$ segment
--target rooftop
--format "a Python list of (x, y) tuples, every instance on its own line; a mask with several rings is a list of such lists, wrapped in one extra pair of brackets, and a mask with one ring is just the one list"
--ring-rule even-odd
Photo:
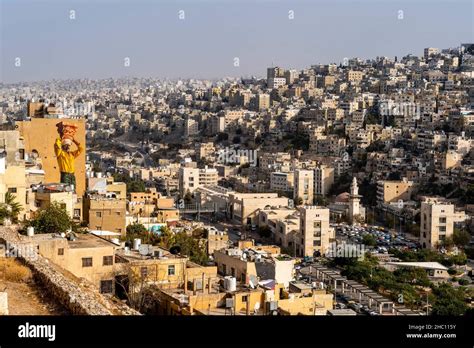
[(443, 270), (448, 270), (448, 268), (437, 262), (388, 262), (386, 263), (392, 265), (396, 266), (413, 267), (417, 267), (426, 269)]
[(30, 241), (35, 242), (39, 242), (57, 240), (67, 240), (70, 248), (92, 248), (109, 247), (113, 247), (116, 245), (108, 241), (100, 238), (91, 234), (76, 234), (76, 239), (71, 241), (64, 237), (61, 237), (59, 234), (49, 233), (47, 234), (36, 234), (33, 236), (27, 237)]
[(136, 261), (155, 260), (162, 259), (160, 260), (173, 259), (185, 259), (186, 257), (179, 254), (171, 254), (169, 250), (156, 246), (141, 244), (142, 247), (148, 246), (148, 252), (146, 255), (142, 255), (139, 250), (118, 249), (115, 254), (129, 261)]

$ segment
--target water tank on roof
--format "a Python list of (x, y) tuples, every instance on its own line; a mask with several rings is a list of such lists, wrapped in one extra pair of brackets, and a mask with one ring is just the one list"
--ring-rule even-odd
[(34, 228), (35, 227), (31, 226), (27, 228), (27, 236), (34, 236)]
[(141, 241), (142, 240), (137, 238), (133, 240), (133, 250), (138, 250), (140, 246), (141, 242)]
[(228, 291), (236, 291), (236, 284), (237, 286), (236, 278), (231, 276), (228, 276), (224, 278), (224, 288)]

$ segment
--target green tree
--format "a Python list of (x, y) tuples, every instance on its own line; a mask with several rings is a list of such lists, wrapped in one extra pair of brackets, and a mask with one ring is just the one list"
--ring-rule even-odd
[(134, 192), (145, 192), (146, 190), (146, 186), (144, 181), (140, 179), (134, 179), (127, 175), (120, 173), (116, 173), (113, 175), (114, 181), (118, 182), (122, 182), (126, 183), (127, 193)]
[(31, 226), (35, 228), (35, 233), (63, 233), (74, 228), (75, 224), (64, 207), (62, 207), (58, 202), (54, 202), (45, 209), (40, 210), (38, 214), (31, 220), (27, 224), (27, 226)]
[(144, 225), (136, 222), (127, 226), (126, 231), (126, 235), (124, 239), (130, 243), (132, 243), (134, 239), (140, 239), (143, 244), (147, 244), (156, 245), (160, 243), (160, 238), (158, 234), (148, 231)]
[(426, 287), (430, 285), (430, 282), (426, 272), (424, 269), (420, 268), (410, 267), (412, 268), (400, 268), (394, 271), (394, 274), (398, 282), (405, 283), (409, 283), (415, 285), (425, 286)]
[(192, 195), (190, 191), (188, 190), (185, 195), (184, 198), (184, 202), (187, 204), (191, 204), (192, 202)]
[(315, 201), (316, 205), (322, 206), (326, 206), (328, 205), (328, 201), (326, 197), (321, 195), (317, 195)]
[(13, 222), (17, 222), (18, 220), (18, 216), (22, 208), (21, 204), (20, 204), (15, 200), (15, 196), (13, 195), (9, 192), (8, 191), (5, 195), (5, 202), (0, 204), (0, 222), (2, 222), (3, 223), (5, 219), (9, 219)]
[(453, 237), (452, 238), (455, 245), (459, 247), (463, 247), (469, 244), (469, 243), (471, 239), (471, 235), (465, 230), (463, 230), (455, 228), (453, 233)]
[(170, 248), (174, 246), (180, 246), (180, 254), (184, 255), (189, 256), (191, 261), (202, 265), (205, 265), (209, 260), (208, 256), (204, 247), (199, 240), (187, 235), (185, 232), (180, 232), (173, 235), (170, 239), (167, 244), (167, 248)]
[(376, 246), (377, 244), (377, 242), (374, 236), (370, 234), (367, 234), (363, 236), (362, 241), (363, 244), (369, 246)]
[(137, 235), (142, 234), (148, 232), (145, 226), (142, 224), (136, 222), (132, 224), (127, 226), (126, 229), (126, 233), (132, 235)]
[(440, 316), (453, 315), (459, 316), (465, 314), (468, 308), (465, 302), (465, 294), (464, 289), (461, 288), (457, 289), (453, 288), (449, 283), (443, 283), (438, 286), (433, 287), (433, 293), (436, 297), (432, 309), (432, 314)]

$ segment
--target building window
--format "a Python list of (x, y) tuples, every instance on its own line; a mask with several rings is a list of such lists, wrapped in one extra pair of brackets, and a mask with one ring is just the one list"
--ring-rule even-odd
[(17, 193), (17, 188), (15, 187), (10, 187), (12, 188), (8, 188), (8, 192), (11, 193)]
[(147, 277), (148, 273), (148, 268), (146, 267), (141, 267), (140, 269), (141, 277), (143, 278)]
[(113, 291), (113, 281), (111, 280), (101, 280), (100, 283), (100, 293), (112, 293)]
[(64, 248), (58, 248), (58, 255), (60, 256), (64, 255)]
[(168, 268), (168, 276), (172, 276), (175, 275), (175, 265), (169, 265)]
[(102, 216), (102, 212), (96, 212), (96, 217), (101, 218)]
[(317, 246), (317, 247), (321, 246), (321, 240), (314, 240), (313, 242), (313, 246)]
[(103, 266), (106, 266), (113, 265), (113, 256), (103, 256)]
[(86, 258), (82, 258), (82, 267), (92, 267), (93, 262), (91, 261), (93, 260), (92, 257), (88, 257)]
[(122, 214), (120, 213), (122, 212), (118, 211), (114, 213), (119, 216)]
[(74, 209), (74, 218), (80, 218), (80, 216), (81, 210), (79, 209)]
[(446, 232), (446, 226), (439, 226), (439, 232)]
[(248, 295), (243, 295), (242, 298), (242, 302), (246, 303), (247, 301), (248, 303)]
[(439, 223), (446, 223), (446, 217), (440, 217), (439, 219)]

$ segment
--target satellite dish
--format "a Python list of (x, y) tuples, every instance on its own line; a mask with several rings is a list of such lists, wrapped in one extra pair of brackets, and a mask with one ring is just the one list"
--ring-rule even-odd
[(170, 253), (174, 255), (179, 254), (181, 250), (180, 246), (177, 245), (170, 248)]
[(256, 302), (254, 306), (254, 309), (257, 313), (260, 308), (260, 302)]

